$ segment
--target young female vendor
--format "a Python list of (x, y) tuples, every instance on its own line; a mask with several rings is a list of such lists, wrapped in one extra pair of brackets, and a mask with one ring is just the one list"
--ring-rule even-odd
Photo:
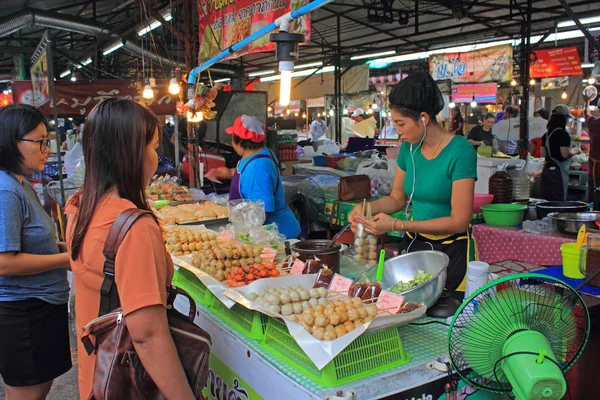
[[(435, 249), (446, 253), (450, 259), (446, 289), (453, 290), (458, 288), (464, 277), (468, 260), (468, 229), (472, 214), (475, 181), (477, 177), (477, 155), (472, 145), (463, 137), (444, 131), (434, 117), (444, 108), (444, 102), (440, 91), (433, 79), (426, 73), (417, 73), (401, 81), (389, 95), (390, 111), (399, 137), (403, 141), (397, 161), (397, 167), (391, 195), (382, 198), (371, 203), (372, 211), (375, 216), (371, 222), (362, 216), (362, 205), (356, 206), (349, 217), (353, 224), (362, 223), (367, 231), (375, 235), (382, 235), (392, 231), (406, 232), (400, 246), (403, 252)], [(412, 203), (412, 219), (408, 221), (395, 220), (390, 215), (407, 208)]]
[(267, 215), (266, 224), (276, 223), (280, 233), (289, 238), (297, 238), (300, 234), (300, 226), (289, 206), (285, 203), (284, 192), (279, 171), (278, 162), (274, 155), (266, 146), (266, 136), (260, 122), (253, 116), (242, 115), (235, 120), (233, 126), (226, 129), (227, 133), (232, 135), (232, 145), (237, 154), (242, 157), (237, 167), (230, 169), (224, 167), (211, 170), (205, 175), (209, 179), (231, 179), (231, 186), (229, 200), (248, 199), (254, 201), (260, 200), (264, 202)]

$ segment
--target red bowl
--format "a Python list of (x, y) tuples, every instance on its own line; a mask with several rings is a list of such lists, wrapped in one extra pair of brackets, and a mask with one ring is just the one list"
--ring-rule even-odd
[(473, 212), (478, 213), (482, 212), (481, 207), (481, 206), (491, 204), (494, 199), (494, 195), (492, 194), (475, 194), (474, 197), (473, 208)]

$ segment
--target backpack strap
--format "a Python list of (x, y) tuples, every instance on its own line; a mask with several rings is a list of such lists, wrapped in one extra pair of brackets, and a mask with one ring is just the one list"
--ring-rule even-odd
[(109, 232), (103, 248), (103, 253), (105, 260), (103, 271), (104, 277), (100, 291), (101, 297), (98, 317), (104, 315), (121, 306), (117, 288), (115, 284), (115, 261), (118, 249), (132, 225), (141, 217), (145, 215), (153, 215), (150, 211), (142, 210), (135, 208), (130, 208), (120, 213), (111, 228)]

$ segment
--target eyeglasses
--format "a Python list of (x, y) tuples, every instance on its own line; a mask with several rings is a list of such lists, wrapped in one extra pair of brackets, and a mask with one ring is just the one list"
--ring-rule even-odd
[(24, 141), (28, 142), (39, 143), (40, 145), (40, 151), (43, 153), (47, 150), (50, 144), (50, 139), (37, 139), (39, 140), (20, 138), (22, 139), (17, 139), (20, 141)]

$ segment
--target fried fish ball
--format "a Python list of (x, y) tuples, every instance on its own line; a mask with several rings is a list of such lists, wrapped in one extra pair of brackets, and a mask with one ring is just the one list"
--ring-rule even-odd
[(276, 314), (280, 313), (281, 310), (279, 306), (271, 304), (268, 308), (269, 311)]
[[(302, 303), (303, 309), (303, 314), (308, 314), (306, 313), (313, 315), (315, 314), (315, 310), (309, 306), (308, 302), (304, 302)], [(307, 308), (305, 308), (305, 304), (304, 303), (308, 304), (307, 305)]]
[(216, 275), (215, 276), (216, 279), (220, 281), (226, 280), (225, 279), (225, 275), (223, 271), (217, 271)]
[(274, 305), (278, 305), (282, 302), (281, 301), (279, 297), (279, 296), (271, 294), (267, 298), (270, 304)]
[(307, 325), (309, 326), (313, 326), (315, 323), (315, 318), (312, 314), (308, 313), (305, 312), (302, 316), (302, 322)]
[(194, 234), (194, 238), (195, 242), (197, 242), (201, 241), (201, 233), (199, 232), (195, 232)]
[(332, 330), (326, 330), (324, 334), (324, 340), (328, 341), (332, 341), (336, 339), (337, 339), (337, 335), (335, 329), (330, 329)]
[(295, 303), (300, 301), (300, 296), (297, 292), (293, 291), (292, 290), (289, 294), (291, 301)]
[(294, 314), (301, 314), (303, 311), (302, 304), (297, 302), (292, 304), (294, 305), (293, 306)]
[(358, 310), (354, 309), (352, 309), (347, 311), (348, 319), (350, 321), (354, 321), (358, 319), (359, 319), (359, 315)]
[(353, 297), (351, 301), (353, 306), (358, 309), (359, 308), (363, 308), (363, 304), (361, 299), (357, 297)]
[(189, 246), (189, 251), (195, 251), (196, 249), (196, 244), (195, 242), (191, 242), (190, 244), (189, 242), (188, 248)]
[(311, 298), (307, 301), (310, 303), (311, 307), (316, 308), (319, 304), (317, 299), (315, 298)]
[(343, 325), (346, 329), (348, 332), (353, 330), (355, 327), (354, 322), (347, 320)]
[(361, 319), (354, 321), (355, 330), (356, 329), (363, 325), (363, 321), (364, 320)]
[(372, 304), (366, 307), (368, 315), (369, 316), (374, 318), (377, 315), (378, 311), (378, 310), (375, 304)]
[(325, 306), (321, 305), (317, 305), (317, 306), (313, 308), (318, 312), (325, 314), (326, 309)]
[(315, 288), (313, 288), (309, 290), (309, 295), (310, 293), (311, 298), (313, 298), (317, 299), (321, 297), (319, 291)]
[(341, 316), (338, 314), (334, 312), (332, 312), (329, 316), (330, 321), (331, 325), (336, 326), (340, 324), (341, 322)]
[(329, 300), (327, 298), (323, 297), (319, 299), (318, 300), (319, 305), (327, 306), (329, 304)]
[(313, 327), (312, 334), (317, 340), (324, 340), (325, 330), (325, 329), (318, 327)]
[(338, 313), (339, 317), (340, 315), (341, 323), (342, 323), (346, 322), (348, 319), (348, 315), (345, 311), (343, 312)]
[(289, 295), (287, 294), (282, 294), (278, 297), (280, 297), (281, 304), (287, 304), (291, 302), (291, 299)]
[(375, 318), (371, 316), (368, 316), (362, 320), (364, 321), (362, 322), (367, 323), (373, 320)]
[(294, 322), (298, 323), (299, 321), (298, 317), (295, 315), (293, 314), (288, 317), (292, 322)]
[(312, 334), (313, 330), (313, 326), (308, 325), (302, 322), (301, 321), (301, 325), (305, 328), (304, 329), (307, 331)]
[(315, 325), (319, 327), (325, 327), (329, 324), (329, 320), (325, 315), (321, 314), (319, 314), (319, 315), (315, 317)]
[(257, 257), (254, 257), (253, 261), (255, 262), (253, 263), (262, 264), (263, 261), (261, 257), (260, 256), (255, 256)]
[(362, 307), (361, 308), (357, 308), (357, 311), (360, 319), (363, 319), (368, 316), (368, 312), (367, 312), (366, 308)]
[(321, 298), (326, 298), (328, 296), (328, 292), (327, 288), (322, 287), (318, 287), (320, 288), (317, 288), (318, 293)]
[(310, 299), (310, 294), (307, 290), (303, 290), (299, 293), (302, 301), (306, 301)]
[(352, 298), (348, 297), (344, 297), (342, 300), (342, 302), (343, 302), (345, 306), (350, 305), (352, 305)]
[(183, 252), (179, 251), (175, 251), (173, 254), (176, 256), (182, 256), (183, 254)]
[(314, 313), (314, 311), (311, 306), (309, 302), (308, 301), (304, 301), (300, 304), (302, 304), (303, 310), (305, 313), (307, 310), (311, 310), (312, 313)]
[(232, 266), (232, 261), (230, 260), (226, 260), (225, 259), (224, 264), (226, 268), (231, 268)]
[(288, 304), (283, 304), (281, 307), (281, 314), (284, 316), (288, 316), (292, 314), (293, 312), (293, 308), (291, 304), (287, 303)]

